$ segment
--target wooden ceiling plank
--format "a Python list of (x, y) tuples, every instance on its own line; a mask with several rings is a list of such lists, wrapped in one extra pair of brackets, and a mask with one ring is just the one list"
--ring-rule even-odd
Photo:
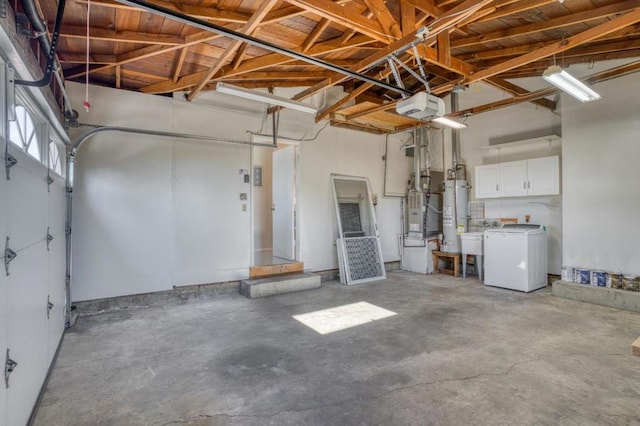
[[(171, 2), (159, 0), (146, 0), (148, 3), (166, 8), (174, 12), (184, 13), (200, 19), (231, 23), (238, 23), (245, 24), (250, 18), (250, 14), (241, 13), (236, 11), (214, 7), (208, 7), (185, 5), (181, 5)], [(105, 0), (91, 0), (91, 6), (106, 7), (117, 9), (127, 10), (140, 12), (140, 9), (134, 6), (126, 5), (115, 1)], [(87, 0), (74, 0), (74, 2), (81, 4), (87, 4)]]
[(527, 64), (576, 47), (620, 29), (640, 21), (640, 8), (633, 11), (586, 30), (580, 33), (563, 40), (556, 42), (537, 50), (503, 62), (499, 64), (489, 68), (481, 70), (469, 77), (468, 83), (485, 79)]
[(476, 36), (461, 39), (453, 40), (451, 44), (453, 48), (465, 47), (497, 41), (507, 38), (515, 37), (554, 29), (591, 21), (618, 14), (632, 11), (640, 7), (638, 0), (627, 0), (598, 8), (582, 12), (573, 13), (560, 17), (518, 27), (514, 27)]
[[(201, 31), (185, 37), (185, 44), (177, 46), (168, 46), (168, 47), (156, 45), (133, 50), (119, 55), (117, 55), (117, 62), (113, 64), (107, 65), (90, 70), (90, 73), (99, 72), (111, 68), (111, 67), (145, 59), (149, 57), (166, 53), (186, 47), (213, 40), (222, 37), (221, 35), (215, 34), (208, 31)], [(82, 70), (65, 75), (65, 78), (70, 79), (79, 77), (85, 74), (85, 70)]]
[(294, 72), (290, 71), (280, 72), (269, 71), (267, 72), (253, 72), (240, 75), (239, 76), (225, 77), (225, 81), (234, 82), (232, 81), (251, 80), (257, 81), (280, 80), (301, 80), (324, 79), (330, 76), (331, 71), (302, 71)]
[(446, 9), (443, 8), (434, 4), (435, 2), (430, 1), (418, 0), (405, 0), (406, 2), (425, 13), (429, 16), (433, 18), (438, 18), (446, 13)]
[(190, 48), (186, 47), (182, 49), (181, 49), (180, 53), (176, 62), (174, 69), (172, 81), (174, 83), (179, 79), (182, 67), (184, 63), (186, 55), (187, 55), (189, 49)]
[[(60, 63), (75, 63), (86, 64), (87, 59), (85, 54), (77, 53), (69, 53), (65, 52), (60, 54), (59, 59)], [(117, 56), (108, 54), (94, 54), (96, 53), (90, 55), (89, 62), (91, 64), (112, 64), (117, 62)]]
[(479, 23), (493, 20), (509, 16), (546, 5), (548, 4), (557, 2), (559, 0), (521, 0), (510, 5), (498, 8), (492, 13), (478, 19), (475, 22)]
[(321, 18), (314, 28), (309, 34), (301, 46), (301, 52), (305, 53), (315, 44), (318, 39), (322, 34), (329, 26), (331, 22), (326, 18)]
[(328, 0), (286, 0), (287, 2), (317, 15), (323, 17), (340, 24), (348, 28), (352, 28), (361, 33), (367, 35), (376, 40), (389, 43), (389, 37), (384, 32), (384, 30), (380, 24), (364, 17), (349, 8), (343, 7)]
[[(245, 61), (235, 70), (228, 66), (223, 67), (221, 73), (221, 79), (232, 76), (257, 70), (276, 65), (295, 61), (291, 57), (278, 53), (272, 53), (249, 60)], [(339, 39), (330, 40), (325, 42), (315, 44), (307, 53), (310, 57), (351, 48), (373, 42), (368, 36), (357, 35), (346, 45), (342, 45)], [(145, 93), (162, 93), (185, 89), (194, 85), (203, 77), (204, 71), (192, 74), (181, 77), (174, 85), (170, 80), (165, 82), (149, 85), (139, 90)]]
[[(224, 53), (220, 56), (203, 77), (188, 94), (186, 97), (188, 101), (192, 101), (208, 82), (222, 67), (225, 63), (236, 51), (242, 44), (241, 41), (234, 40), (226, 49)], [(241, 30), (241, 32), (248, 35), (252, 34), (262, 20), (273, 6), (278, 3), (279, 0), (264, 0)]]
[[(95, 40), (144, 44), (180, 45), (185, 43), (185, 38), (181, 36), (162, 34), (154, 34), (143, 32), (120, 30), (115, 30), (104, 28), (100, 28), (92, 27), (90, 33), (90, 39)], [(83, 26), (79, 26), (63, 25), (61, 29), (60, 36), (66, 38), (75, 38), (86, 39), (87, 35), (87, 29)]]
[(398, 39), (402, 37), (402, 32), (400, 26), (391, 13), (383, 0), (364, 0), (364, 2), (382, 27), (385, 34), (389, 35), (392, 39)]

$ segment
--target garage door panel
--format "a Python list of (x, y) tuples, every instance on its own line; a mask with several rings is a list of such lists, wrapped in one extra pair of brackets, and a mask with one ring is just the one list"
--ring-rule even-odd
[(64, 238), (56, 238), (50, 243), (48, 255), (49, 265), (48, 290), (49, 300), (53, 306), (49, 312), (48, 325), (48, 363), (53, 359), (60, 339), (64, 331), (65, 319), (65, 252), (66, 246)]
[(62, 178), (55, 176), (55, 182), (50, 185), (50, 191), (48, 195), (49, 210), (48, 215), (48, 225), (50, 234), (54, 236), (60, 235), (64, 235), (65, 225), (66, 203), (66, 196), (64, 182)]
[(9, 315), (8, 344), (11, 351), (11, 356), (18, 364), (11, 376), (7, 397), (7, 424), (12, 425), (26, 424), (46, 374), (48, 337), (47, 302), (48, 276), (46, 244), (43, 242), (18, 252), (17, 257), (10, 263), (10, 275), (8, 279), (8, 311)]
[[(0, 359), (4, 361), (4, 357), (8, 346), (7, 337), (8, 312), (7, 291), (7, 278), (3, 267), (0, 267)], [(7, 232), (6, 225), (7, 221), (6, 219), (7, 207), (6, 203), (7, 191), (7, 183), (3, 173), (0, 177), (0, 232), (1, 244), (0, 248), (4, 250), (4, 243)], [(0, 381), (0, 426), (6, 426), (6, 390), (3, 381)]]
[(7, 193), (8, 225), (11, 248), (15, 251), (23, 249), (44, 240), (46, 235), (47, 219), (47, 189), (45, 172), (37, 173), (21, 167), (19, 163), (11, 169), (11, 179), (8, 183)]

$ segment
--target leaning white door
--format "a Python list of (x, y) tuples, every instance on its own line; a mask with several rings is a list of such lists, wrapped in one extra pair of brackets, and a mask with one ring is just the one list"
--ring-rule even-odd
[(290, 146), (274, 151), (273, 156), (272, 182), (273, 216), (273, 256), (291, 260), (295, 260), (295, 235), (294, 231), (295, 221), (294, 213), (295, 193), (295, 146)]

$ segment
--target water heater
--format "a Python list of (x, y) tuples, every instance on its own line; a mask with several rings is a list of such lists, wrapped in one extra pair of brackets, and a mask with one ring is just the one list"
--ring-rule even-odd
[(443, 240), (441, 248), (442, 252), (459, 253), (461, 250), (461, 243), (460, 234), (467, 231), (468, 186), (466, 180), (452, 179), (444, 181), (444, 191), (442, 216), (443, 218)]

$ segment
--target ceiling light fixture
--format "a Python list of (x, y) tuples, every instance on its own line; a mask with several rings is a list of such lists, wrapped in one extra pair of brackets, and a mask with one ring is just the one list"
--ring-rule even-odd
[(456, 129), (460, 129), (469, 127), (466, 124), (450, 119), (446, 117), (437, 117), (439, 118), (435, 118), (431, 121)]
[(313, 114), (317, 113), (317, 108), (305, 103), (300, 102), (283, 97), (274, 95), (256, 90), (252, 90), (241, 87), (220, 82), (216, 83), (216, 91), (222, 93), (243, 98), (283, 107), (303, 112)]
[(582, 102), (588, 102), (602, 98), (599, 94), (577, 79), (557, 65), (552, 65), (544, 71), (542, 76), (545, 80), (559, 88)]

